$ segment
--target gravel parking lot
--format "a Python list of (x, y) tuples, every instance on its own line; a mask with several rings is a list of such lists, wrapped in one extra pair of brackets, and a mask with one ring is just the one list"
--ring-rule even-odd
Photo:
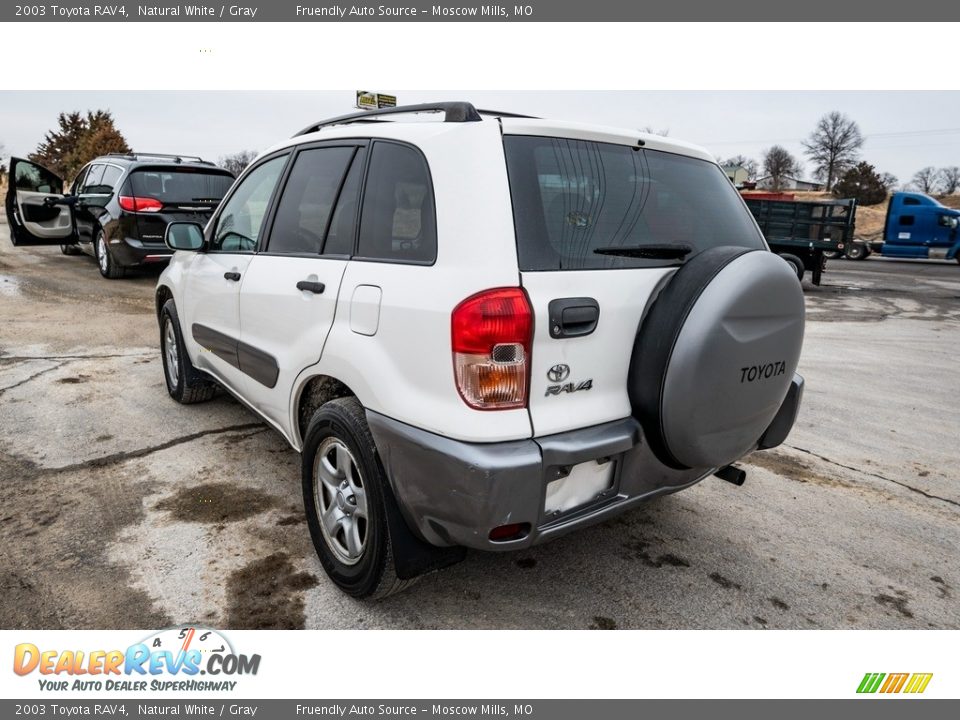
[(465, 562), (381, 603), (361, 603), (343, 596), (327, 581), (309, 539), (300, 499), (299, 456), (244, 408), (226, 396), (192, 408), (177, 406), (165, 393), (152, 300), (156, 274), (114, 282), (101, 279), (90, 257), (62, 257), (57, 249), (14, 249), (0, 223), (0, 541), (0, 625), (5, 628), (147, 628), (191, 621), (226, 628), (959, 628), (960, 615), (960, 268), (953, 262), (832, 261), (822, 287), (805, 286), (808, 305), (807, 339), (800, 367), (808, 382), (804, 408), (787, 446), (750, 457), (742, 489), (713, 478), (613, 521), (519, 554), (470, 554)]

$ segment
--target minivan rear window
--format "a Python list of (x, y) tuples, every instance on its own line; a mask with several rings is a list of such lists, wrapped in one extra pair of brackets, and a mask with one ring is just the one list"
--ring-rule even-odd
[(151, 197), (170, 205), (215, 204), (220, 202), (233, 182), (233, 177), (225, 172), (206, 171), (202, 170), (166, 168), (145, 168), (134, 171), (130, 178), (132, 194), (138, 197)]
[(708, 248), (729, 245), (764, 249), (764, 242), (752, 218), (724, 173), (713, 163), (676, 154), (615, 144), (537, 136), (505, 136), (504, 142), (515, 225), (519, 264), (521, 271), (608, 269), (676, 265), (676, 259), (652, 259), (595, 253), (597, 249), (669, 244), (689, 245), (693, 254)]

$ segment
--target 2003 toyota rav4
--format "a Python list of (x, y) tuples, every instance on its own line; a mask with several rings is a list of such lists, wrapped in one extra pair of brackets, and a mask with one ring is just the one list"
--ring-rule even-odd
[[(688, 487), (711, 474), (742, 481), (742, 472), (729, 465), (747, 453), (781, 444), (794, 423), (804, 385), (797, 368), (804, 328), (803, 292), (791, 267), (768, 249), (751, 215), (714, 160), (698, 147), (630, 131), (478, 111), (469, 103), (442, 103), (346, 116), (316, 124), (260, 156), (240, 177), (206, 227), (176, 222), (167, 229), (168, 244), (177, 251), (155, 293), (169, 395), (183, 403), (208, 399), (219, 383), (266, 420), (302, 455), (302, 486), (310, 533), (325, 569), (338, 586), (355, 597), (383, 597), (423, 572), (457, 561), (466, 549), (511, 550), (542, 542), (625, 511), (642, 501)], [(438, 112), (433, 123), (410, 114)]]

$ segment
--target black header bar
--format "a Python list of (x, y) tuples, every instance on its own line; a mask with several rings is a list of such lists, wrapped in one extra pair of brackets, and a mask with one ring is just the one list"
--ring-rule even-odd
[[(112, 4), (87, 0), (68, 0), (63, 3), (1, 3), (0, 21), (9, 22), (436, 22), (734, 22), (849, 22), (853, 23), (922, 21), (947, 22), (960, 20), (960, 3), (946, 3), (941, 0), (914, 0), (908, 3), (885, 0), (808, 0), (798, 3), (769, 0), (685, 0), (673, 3), (631, 0), (524, 0), (494, 4), (455, 0), (378, 0), (372, 3), (335, 3), (305, 0), (251, 0), (238, 4), (206, 3), (187, 4), (158, 1), (143, 3), (117, 2)], [(930, 39), (937, 42), (951, 42), (954, 31), (944, 26), (944, 35)], [(844, 32), (838, 32), (836, 42), (844, 42)], [(730, 30), (718, 26), (717, 32), (721, 34)]]

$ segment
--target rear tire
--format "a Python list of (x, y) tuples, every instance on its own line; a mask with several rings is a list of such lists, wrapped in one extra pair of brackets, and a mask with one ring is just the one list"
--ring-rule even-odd
[(846, 252), (846, 257), (851, 260), (863, 260), (869, 255), (869, 251), (865, 243), (857, 242), (853, 242)]
[(386, 496), (389, 486), (361, 405), (356, 398), (346, 397), (330, 401), (316, 411), (307, 429), (302, 454), (302, 485), (305, 509), (311, 537), (321, 562), (330, 579), (344, 592), (356, 598), (379, 599), (403, 590), (416, 580), (398, 580), (390, 527), (393, 509)]
[(118, 279), (124, 277), (126, 273), (124, 268), (118, 264), (111, 254), (109, 248), (109, 244), (102, 229), (97, 231), (94, 242), (94, 251), (100, 273), (104, 277), (110, 279)]
[(160, 331), (161, 353), (166, 387), (171, 397), (181, 404), (191, 404), (211, 400), (216, 392), (216, 385), (200, 373), (193, 367), (186, 350), (174, 301), (170, 298), (163, 306), (160, 316)]

